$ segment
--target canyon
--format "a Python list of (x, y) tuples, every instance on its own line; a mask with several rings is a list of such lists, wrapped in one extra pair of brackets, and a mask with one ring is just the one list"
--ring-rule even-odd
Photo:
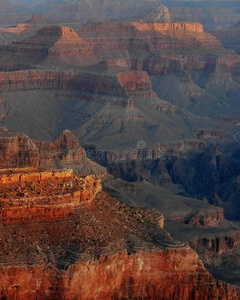
[[(142, 225), (129, 224), (129, 219), (121, 215), (130, 213), (131, 221), (135, 220), (136, 216), (132, 211), (137, 210), (137, 220), (141, 220), (141, 224), (146, 216), (148, 219), (146, 227), (149, 231), (149, 219), (161, 228), (166, 227), (176, 240), (180, 240), (183, 244), (176, 244), (165, 231), (163, 239), (155, 236), (156, 227), (150, 234), (154, 234), (154, 243), (160, 243), (168, 248), (161, 255), (165, 256), (169, 249), (175, 249), (170, 260), (175, 260), (177, 255), (187, 255), (188, 262), (192, 249), (197, 251), (204, 263), (213, 273), (216, 268), (220, 268), (225, 265), (237, 267), (240, 262), (238, 256), (240, 227), (225, 220), (223, 216), (223, 210), (198, 200), (176, 195), (167, 190), (143, 181), (141, 183), (122, 181), (108, 174), (105, 169), (88, 159), (85, 150), (80, 146), (77, 138), (66, 129), (54, 143), (32, 140), (24, 134), (10, 132), (5, 128), (1, 128), (0, 147), (1, 166), (5, 166), (5, 169), (1, 169), (0, 176), (1, 187), (0, 196), (2, 200), (1, 208), (1, 223), (4, 227), (3, 232), (10, 230), (7, 241), (11, 243), (11, 228), (20, 232), (24, 235), (27, 228), (37, 226), (32, 224), (45, 224), (44, 230), (32, 233), (36, 242), (25, 241), (33, 246), (46, 230), (48, 246), (44, 253), (38, 249), (37, 262), (40, 255), (47, 258), (43, 260), (52, 266), (56, 263), (57, 252), (52, 248), (52, 238), (47, 227), (51, 224), (66, 235), (68, 228), (59, 226), (65, 222), (67, 227), (72, 222), (76, 224), (76, 217), (82, 220), (86, 214), (86, 223), (74, 227), (74, 238), (79, 237), (75, 230), (81, 228), (81, 237), (83, 237), (82, 228), (86, 228), (88, 236), (93, 221), (96, 217), (96, 213), (89, 224), (89, 212), (96, 203), (95, 211), (102, 212), (97, 218), (96, 226), (99, 226), (99, 218), (104, 213), (108, 219), (111, 210), (111, 218), (109, 222), (123, 226), (123, 220), (127, 224), (126, 228), (142, 231)], [(94, 295), (84, 296), (88, 289), (86, 283), (82, 283), (85, 290), (65, 291), (64, 282), (70, 275), (66, 273), (62, 274), (58, 265), (57, 270), (52, 270), (50, 277), (61, 278), (61, 283), (56, 278), (50, 291), (43, 283), (41, 294), (36, 289), (36, 283), (33, 283), (33, 292), (28, 292), (28, 297), (35, 297), (33, 294), (43, 298), (51, 297), (58, 299), (77, 297), (89, 299)], [(22, 275), (25, 279), (24, 283), (15, 291), (10, 292), (8, 286), (4, 287), (4, 297), (12, 297), (17, 294), (21, 299), (25, 299), (20, 290), (26, 292), (27, 276), (29, 269), (37, 279), (43, 269), (36, 266), (34, 260), (20, 263)], [(118, 248), (114, 252), (112, 246), (117, 242), (111, 242), (111, 253), (116, 253), (112, 261), (111, 255), (104, 252), (104, 268), (114, 270), (115, 259), (125, 260), (121, 264), (127, 268), (128, 264), (132, 265), (135, 261), (131, 262), (129, 247), (126, 254), (124, 248)], [(70, 245), (64, 257), (64, 270), (74, 263), (74, 274), (79, 274), (82, 267), (75, 262), (80, 256), (74, 239), (74, 249)], [(227, 284), (217, 283), (210, 299), (214, 299), (215, 295), (221, 295), (222, 299), (238, 299), (236, 293)], [(112, 300), (114, 293), (128, 297), (132, 297), (137, 290), (130, 294), (128, 288), (126, 292), (120, 279), (116, 284), (115, 292), (107, 290), (103, 296), (96, 294), (95, 297), (105, 297)], [(146, 297), (156, 297), (156, 299), (163, 299), (161, 295), (167, 295), (171, 298), (177, 292), (173, 288), (171, 292), (162, 285), (160, 291), (153, 288), (149, 295), (147, 291)], [(136, 256), (141, 252), (143, 263), (148, 256), (146, 248), (139, 247), (135, 239), (126, 243)], [(202, 295), (201, 287), (198, 292), (189, 291), (186, 286), (181, 292), (185, 298), (192, 293), (201, 299)], [(15, 285), (19, 285), (19, 277), (10, 275), (3, 269), (4, 276), (11, 276), (11, 281)], [(96, 267), (93, 262), (89, 265), (99, 269), (100, 273), (107, 271), (101, 269), (101, 255)], [(151, 253), (149, 262), (147, 258), (147, 266), (151, 260), (155, 266), (156, 263)], [(210, 276), (205, 269), (202, 281), (208, 280), (206, 276)], [(187, 244), (188, 254), (181, 253), (180, 249), (185, 249)], [(86, 174), (86, 166), (90, 167), (92, 164), (92, 170)], [(125, 281), (126, 273), (118, 269)], [(19, 274), (19, 268), (15, 266), (14, 274)], [(115, 204), (116, 206), (116, 216), (112, 215)], [(152, 275), (146, 271), (146, 276), (149, 280)], [(191, 283), (193, 279), (189, 277), (185, 282)], [(144, 216), (138, 217), (141, 211), (145, 211)], [(82, 253), (84, 260), (86, 265), (86, 254)], [(181, 269), (185, 279), (188, 275)], [(119, 207), (123, 209), (123, 213), (119, 213)], [(159, 262), (162, 270), (164, 262)], [(11, 270), (11, 262), (6, 270)], [(72, 275), (73, 284), (77, 280)], [(230, 281), (237, 287), (239, 283)], [(142, 288), (138, 293), (145, 294)], [(108, 194), (119, 200), (113, 200)], [(155, 210), (144, 209), (146, 206)], [(42, 239), (40, 248), (44, 247)], [(82, 246), (84, 240), (78, 241)], [(119, 224), (118, 216), (122, 216)], [(145, 272), (141, 266), (141, 274)], [(140, 285), (144, 285), (142, 277)], [(131, 279), (127, 284), (130, 288)], [(100, 284), (106, 284), (101, 279)], [(54, 243), (61, 242), (54, 239)], [(28, 255), (21, 252), (21, 256)], [(102, 236), (106, 237), (105, 230)], [(165, 268), (170, 268), (168, 263)], [(62, 289), (57, 288), (60, 284)], [(108, 266), (111, 260), (111, 267)], [(70, 170), (70, 166), (75, 171)], [(67, 235), (64, 240), (68, 240)], [(176, 247), (180, 252), (176, 252)], [(110, 206), (106, 209), (106, 205)]]
[[(0, 30), (0, 227), (0, 263), (1, 299), (141, 299), (239, 299), (240, 234), (239, 217), (239, 142), (240, 60), (237, 43), (238, 24), (227, 29), (220, 29), (238, 22), (238, 9), (232, 12), (231, 18), (217, 18), (238, 6), (233, 2), (227, 11), (225, 1), (213, 1), (210, 8), (205, 2), (189, 8), (187, 2), (169, 1), (169, 9), (158, 1), (126, 1), (125, 7), (115, 2), (76, 1), (40, 2), (38, 13), (29, 18), (35, 8), (27, 7), (25, 2), (12, 0), (10, 5), (6, 0), (3, 12), (6, 16), (19, 5), (17, 12), (29, 14), (27, 19)], [(209, 18), (200, 23), (207, 9)], [(229, 44), (225, 31), (235, 43)], [(207, 34), (206, 29), (216, 29)]]
[[(1, 257), (0, 266), (1, 288), (1, 299), (34, 299), (38, 298), (45, 299), (109, 299), (138, 298), (143, 296), (150, 299), (159, 299), (172, 298), (177, 294), (180, 300), (194, 298), (203, 299), (239, 299), (237, 292), (228, 284), (221, 282), (216, 282), (204, 267), (196, 253), (183, 243), (175, 242), (163, 228), (164, 224), (164, 219), (162, 214), (156, 210), (143, 209), (129, 206), (115, 200), (102, 191), (99, 176), (93, 174), (87, 176), (75, 175), (72, 170), (46, 170), (30, 167), (1, 169), (0, 174), (1, 223), (0, 246)], [(76, 139), (71, 135), (71, 139), (63, 139), (70, 149), (74, 148)], [(16, 145), (10, 142), (7, 146), (13, 149)], [(6, 138), (1, 137), (1, 145)], [(6, 162), (9, 156), (5, 155)]]
[[(223, 112), (227, 114), (236, 114), (236, 124), (237, 119), (239, 92), (239, 56), (226, 51), (215, 37), (205, 33), (201, 24), (192, 22), (182, 22), (173, 17), (167, 8), (162, 6), (152, 12), (128, 22), (104, 22), (97, 25), (87, 25), (76, 32), (71, 28), (57, 25), (41, 28), (34, 37), (0, 47), (1, 57), (1, 97), (4, 109), (0, 123), (14, 131), (22, 131), (36, 139), (53, 139), (67, 127), (85, 144), (92, 144), (105, 150), (106, 140), (113, 142), (108, 146), (115, 150), (136, 146), (138, 140), (145, 140), (149, 147), (156, 149), (158, 143), (187, 140), (194, 141), (200, 136), (197, 132), (213, 131), (211, 137), (218, 137), (219, 127), (224, 124), (223, 132), (231, 132), (234, 126), (233, 122), (224, 122), (228, 118), (223, 118)], [(36, 111), (42, 111), (43, 118), (41, 124), (35, 123)], [(31, 104), (35, 108), (29, 116), (26, 108)], [(160, 18), (172, 20), (172, 23), (163, 23)], [(126, 137), (122, 141), (122, 132), (126, 132)], [(12, 97), (12, 90), (18, 99)], [(174, 87), (170, 86), (169, 82), (174, 82)], [(194, 55), (188, 52), (189, 46)], [(205, 114), (204, 121), (201, 117)], [(47, 96), (49, 101), (45, 102)]]

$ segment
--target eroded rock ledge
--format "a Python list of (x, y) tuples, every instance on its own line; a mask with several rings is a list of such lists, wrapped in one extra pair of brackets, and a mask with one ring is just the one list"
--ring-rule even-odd
[(0, 222), (7, 223), (24, 222), (32, 219), (37, 220), (49, 220), (61, 218), (68, 215), (73, 211), (75, 207), (83, 203), (86, 205), (90, 205), (97, 193), (101, 191), (100, 179), (95, 175), (81, 177), (74, 175), (72, 170), (52, 171), (47, 171), (29, 168), (25, 168), (23, 169), (4, 169), (0, 170), (0, 204), (1, 208), (0, 215)]

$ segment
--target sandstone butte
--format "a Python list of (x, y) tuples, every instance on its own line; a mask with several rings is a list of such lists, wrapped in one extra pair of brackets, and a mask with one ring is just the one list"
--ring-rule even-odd
[(103, 299), (239, 299), (235, 290), (229, 285), (222, 282), (216, 282), (203, 266), (196, 253), (188, 247), (172, 240), (167, 232), (163, 228), (163, 216), (157, 211), (129, 207), (113, 199), (101, 191), (100, 179), (94, 175), (84, 177), (75, 175), (71, 170), (55, 171), (26, 168), (0, 169), (0, 201), (1, 205), (0, 226), (0, 267), (1, 299)]
[(56, 26), (47, 26), (39, 30), (35, 36), (29, 39), (24, 42), (18, 42), (22, 47), (17, 48), (20, 51), (33, 51), (37, 52), (38, 48), (42, 55), (46, 53), (51, 54), (63, 55), (61, 54), (73, 55), (78, 53), (82, 53), (87, 54), (91, 52), (86, 42), (81, 39), (74, 31), (72, 28), (61, 26)]
[[(31, 68), (35, 65), (40, 63), (54, 65), (57, 69), (57, 63), (62, 63), (70, 65), (79, 65), (92, 64), (96, 63), (96, 59), (93, 53), (93, 49), (87, 42), (80, 38), (76, 32), (72, 28), (58, 25), (50, 25), (39, 29), (35, 35), (23, 40), (14, 42), (0, 47), (0, 51), (2, 52), (3, 56), (1, 60), (6, 70), (19, 69), (27, 69)], [(8, 61), (11, 56), (11, 63)], [(14, 65), (14, 68), (10, 67)]]

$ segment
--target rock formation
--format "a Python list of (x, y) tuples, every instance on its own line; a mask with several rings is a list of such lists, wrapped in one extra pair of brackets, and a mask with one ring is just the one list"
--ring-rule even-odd
[(38, 298), (45, 299), (94, 299), (135, 298), (144, 297), (154, 299), (172, 298), (177, 294), (179, 299), (220, 299), (236, 300), (240, 298), (231, 286), (221, 282), (216, 282), (203, 266), (196, 253), (184, 245), (173, 241), (163, 229), (162, 215), (156, 211), (143, 210), (129, 207), (116, 201), (100, 191), (99, 180), (95, 176), (83, 177), (78, 177), (70, 171), (55, 172), (30, 169), (9, 169), (0, 171), (0, 179), (1, 183), (0, 194), (2, 209), (1, 213), (0, 256), (1, 299), (11, 299), (16, 297), (21, 300)]
[[(165, 218), (167, 231), (176, 239), (189, 244), (199, 255), (213, 275), (232, 284), (239, 289), (240, 285), (239, 268), (240, 264), (239, 253), (240, 229), (239, 222), (226, 221), (223, 216), (229, 220), (239, 220), (239, 199), (238, 195), (239, 185), (239, 151), (234, 151), (228, 148), (222, 153), (216, 149), (199, 149), (192, 151), (187, 150), (173, 154), (169, 151), (163, 152), (161, 159), (139, 159), (120, 161), (109, 160), (107, 166), (108, 172), (120, 178), (127, 180), (128, 182), (107, 175), (103, 176), (103, 189), (118, 200), (130, 205), (153, 208), (160, 210)], [(185, 195), (191, 195), (192, 199)], [(209, 203), (215, 205), (209, 207)]]
[[(1, 50), (4, 56), (1, 62), (7, 66), (8, 66), (8, 62), (9, 55), (14, 56), (19, 63), (20, 67), (22, 63), (22, 65), (28, 66), (29, 69), (31, 64), (37, 64), (49, 58), (54, 62), (54, 59), (60, 63), (63, 58), (67, 57), (65, 63), (74, 64), (77, 62), (81, 65), (85, 62), (84, 58), (87, 56), (91, 57), (92, 62), (94, 62), (93, 50), (89, 45), (76, 34), (72, 28), (61, 26), (54, 25), (50, 26), (47, 26), (37, 31), (36, 35), (25, 40), (17, 42), (14, 42), (6, 46), (2, 46)], [(21, 69), (22, 67), (18, 68)]]
[[(107, 164), (107, 169), (109, 173), (116, 177), (126, 181), (135, 182), (146, 180), (166, 187), (174, 190), (173, 184), (181, 185), (177, 192), (182, 195), (199, 199), (224, 209), (224, 217), (230, 220), (239, 221), (239, 203), (238, 196), (240, 167), (239, 169), (239, 144), (235, 145), (232, 149), (222, 145), (222, 152), (215, 147), (209, 147), (205, 148), (200, 143), (193, 151), (194, 143), (191, 144), (192, 149), (185, 147), (186, 148), (175, 147), (175, 150), (171, 150), (170, 146), (160, 148), (163, 155), (156, 158), (152, 157), (146, 162), (146, 158), (131, 159), (119, 161), (109, 160)], [(209, 216), (209, 220), (211, 220), (210, 209), (207, 209)], [(185, 221), (187, 222), (188, 218), (185, 214)], [(155, 198), (156, 203), (159, 201)]]
[[(104, 192), (105, 191), (116, 198), (116, 199), (125, 203), (126, 204), (141, 207), (149, 207), (157, 209), (164, 215), (165, 220), (174, 222), (187, 224), (197, 228), (215, 228), (219, 226), (224, 222), (223, 209), (208, 204), (198, 200), (174, 194), (165, 188), (153, 184), (144, 180), (140, 182), (134, 182), (124, 181), (105, 173), (102, 179)], [(167, 174), (162, 175), (164, 177), (165, 176), (165, 186), (170, 185), (170, 179), (167, 183)], [(133, 175), (133, 172), (128, 164), (129, 172), (129, 176)], [(137, 175), (138, 162), (135, 162), (135, 169)], [(109, 172), (112, 172), (110, 165)], [(140, 174), (144, 179), (144, 174)]]
[(34, 13), (31, 19), (26, 21), (22, 23), (18, 23), (15, 27), (14, 25), (6, 27), (6, 26), (0, 24), (0, 45), (5, 45), (10, 43), (14, 41), (14, 42), (23, 40), (31, 37), (36, 34), (39, 29), (46, 26), (50, 23), (48, 19), (42, 14), (38, 13)]
[(105, 172), (104, 168), (89, 160), (86, 156), (86, 151), (80, 146), (76, 137), (69, 131), (65, 130), (54, 143), (32, 140), (24, 134), (10, 132), (3, 128), (0, 132), (0, 164), (2, 168), (17, 167), (32, 167), (39, 168), (39, 167), (59, 169), (64, 168), (70, 168), (74, 169), (74, 172), (81, 175), (96, 174), (100, 174)]
[(157, 22), (159, 21), (148, 22), (148, 15), (146, 19), (137, 19), (131, 22), (105, 22), (101, 24), (84, 27), (84, 28), (78, 31), (80, 36), (96, 49), (102, 48), (107, 50), (112, 49), (125, 49), (131, 51), (138, 49), (156, 53), (158, 51), (166, 49), (174, 49), (172, 50), (186, 49), (189, 47), (195, 47), (199, 48), (209, 47), (214, 49), (221, 47), (220, 41), (203, 31), (203, 27), (201, 24), (192, 22)]
[(68, 215), (73, 212), (75, 207), (82, 203), (89, 205), (96, 195), (101, 189), (100, 180), (94, 175), (87, 176), (83, 178), (79, 178), (70, 171), (40, 171), (37, 169), (1, 169), (0, 175), (1, 191), (1, 210), (0, 217), (1, 223), (12, 223), (25, 222), (31, 220), (47, 220), (58, 219)]
[[(239, 212), (238, 189), (238, 152), (225, 156), (216, 148), (209, 148), (208, 143), (212, 144), (228, 142), (239, 123), (239, 56), (224, 49), (217, 39), (204, 31), (202, 24), (176, 19), (164, 5), (150, 13), (147, 8), (156, 4), (149, 1), (145, 7), (142, 1), (133, 1), (129, 16), (136, 7), (147, 13), (131, 20), (99, 22), (91, 20), (77, 34), (72, 28), (61, 26), (46, 26), (38, 31), (36, 35), (25, 40), (0, 47), (0, 123), (12, 130), (21, 130), (30, 135), (9, 132), (3, 127), (0, 133), (0, 195), (0, 278), (2, 299), (124, 299), (128, 298), (165, 299), (214, 299), (240, 299), (235, 290), (227, 284), (215, 281), (205, 268), (195, 252), (185, 245), (174, 241), (163, 228), (163, 214), (171, 231), (176, 235), (176, 228), (182, 231), (181, 241), (186, 242), (199, 253), (207, 265), (221, 267), (236, 258), (238, 264), (239, 226), (224, 221), (224, 215), (233, 218)], [(102, 10), (102, 3), (91, 1), (65, 3), (58, 1), (57, 8), (60, 17), (64, 11), (65, 21), (91, 11), (102, 11), (101, 15), (112, 14)], [(47, 19), (35, 14), (30, 23), (9, 30), (14, 31), (35, 29)], [(160, 211), (136, 208), (120, 203), (101, 191), (99, 175), (104, 177), (104, 189), (129, 205), (154, 207)], [(109, 177), (104, 168), (89, 160), (87, 156), (100, 161), (114, 176), (134, 182), (129, 183)], [(110, 7), (121, 16), (122, 5), (113, 1)], [(53, 142), (36, 140), (36, 138), (52, 140), (66, 127), (74, 131), (76, 137), (67, 129)], [(87, 152), (80, 146), (77, 138), (86, 145)], [(179, 196), (157, 186), (162, 184)], [(52, 4), (48, 2), (50, 17)], [(189, 195), (203, 200), (190, 199)]]
[[(48, 26), (38, 31), (37, 35), (27, 40), (5, 46), (0, 48), (1, 57), (0, 61), (1, 69), (0, 82), (1, 98), (4, 104), (1, 115), (2, 125), (13, 131), (20, 130), (35, 138), (42, 139), (52, 139), (67, 127), (85, 144), (93, 144), (106, 150), (106, 141), (111, 141), (110, 148), (114, 150), (125, 150), (136, 145), (139, 140), (143, 140), (152, 149), (157, 147), (156, 142), (180, 142), (200, 139), (196, 132), (216, 131), (224, 124), (222, 131), (229, 132), (229, 125), (222, 122), (223, 113), (230, 114), (238, 112), (239, 86), (238, 82), (240, 61), (238, 55), (227, 52), (216, 38), (204, 32), (202, 24), (183, 21), (173, 18), (165, 6), (159, 9), (128, 21), (108, 22), (88, 24), (78, 32), (80, 37), (70, 28), (61, 26)], [(41, 125), (36, 122), (37, 115), (36, 110), (42, 111), (42, 120)], [(15, 91), (20, 99), (16, 110), (16, 99), (12, 99), (11, 91)], [(86, 65), (91, 65), (86, 73)], [(32, 111), (29, 115), (26, 106)], [(160, 19), (163, 14), (165, 19)], [(57, 108), (52, 110), (52, 106)]]

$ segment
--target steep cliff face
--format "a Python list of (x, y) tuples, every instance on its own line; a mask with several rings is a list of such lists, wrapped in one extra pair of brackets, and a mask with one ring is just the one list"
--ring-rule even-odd
[[(69, 65), (93, 65), (103, 60), (109, 61), (124, 58), (129, 61), (125, 64), (130, 68), (141, 69), (141, 64), (144, 64), (144, 58), (148, 60), (148, 54), (151, 53), (157, 56), (169, 56), (169, 58), (174, 64), (174, 55), (185, 55), (189, 52), (189, 48), (193, 48), (197, 49), (199, 57), (204, 56), (204, 54), (220, 54), (225, 51), (218, 40), (214, 37), (204, 32), (201, 24), (197, 23), (180, 21), (169, 14), (168, 8), (162, 6), (156, 10), (128, 22), (105, 22), (90, 26), (86, 26), (82, 29), (78, 31), (79, 37), (72, 28), (61, 26), (47, 26), (39, 30), (35, 36), (28, 39), (1, 47), (1, 51), (3, 55), (1, 59), (2, 70), (10, 69), (9, 56), (15, 56), (16, 64), (18, 63), (19, 69), (41, 64), (45, 67), (50, 59), (52, 64), (58, 63)], [(37, 23), (34, 20), (23, 26), (29, 28)], [(169, 51), (169, 55), (165, 51)]]
[[(177, 295), (178, 299), (213, 299), (234, 300), (239, 299), (235, 290), (229, 285), (222, 282), (216, 283), (213, 278), (206, 270), (198, 260), (196, 254), (190, 250), (171, 250), (159, 252), (155, 251), (148, 253), (138, 253), (130, 255), (126, 253), (115, 254), (114, 256), (100, 256), (98, 260), (87, 261), (83, 263), (77, 262), (74, 266), (70, 266), (67, 271), (63, 271), (53, 268), (44, 271), (44, 266), (35, 267), (31, 266), (27, 267), (23, 266), (19, 271), (16, 267), (9, 267), (5, 270), (1, 267), (1, 271), (5, 274), (0, 283), (4, 284), (3, 297), (10, 299), (17, 296), (19, 300), (26, 299), (35, 299), (36, 296), (42, 299), (90, 299), (114, 299), (139, 298), (144, 297), (148, 299), (157, 299), (162, 300), (167, 298), (172, 299)], [(10, 276), (14, 285), (16, 283), (19, 289), (9, 287), (6, 281)], [(45, 279), (39, 282), (38, 278), (44, 274)], [(37, 282), (41, 283), (39, 290)], [(179, 263), (174, 263), (176, 258)], [(111, 285), (109, 285), (109, 279), (111, 279)], [(31, 274), (31, 279), (29, 276), (29, 271)], [(185, 273), (186, 268), (189, 270)], [(107, 262), (103, 261), (107, 258)]]
[(63, 54), (72, 55), (80, 53), (87, 54), (92, 52), (86, 48), (88, 48), (87, 43), (80, 39), (78, 35), (74, 31), (72, 28), (61, 26), (46, 26), (38, 31), (35, 36), (21, 43), (21, 42), (14, 44), (11, 50), (18, 52), (18, 51), (22, 52), (27, 51), (25, 52), (33, 51), (33, 53), (38, 54), (38, 50), (40, 55), (49, 54), (54, 54), (59, 55)]
[(191, 248), (195, 250), (203, 261), (205, 266), (218, 278), (232, 284), (240, 290), (239, 273), (240, 260), (239, 258), (240, 240), (240, 229), (238, 221), (233, 223), (225, 221), (223, 224), (217, 227), (209, 229), (205, 228), (195, 228), (191, 226), (170, 221), (165, 221), (165, 229), (170, 233), (173, 238), (185, 243), (189, 244)]
[(119, 72), (118, 75), (118, 79), (122, 87), (125, 89), (126, 93), (129, 97), (140, 97), (148, 99), (156, 99), (157, 97), (156, 93), (154, 93), (152, 89), (152, 85), (148, 75), (146, 72), (142, 72), (136, 71), (134, 72)]
[[(46, 47), (44, 41), (48, 40), (49, 42), (48, 54), (61, 55), (73, 55), (81, 53), (82, 54), (92, 54), (92, 51), (87, 43), (81, 39), (79, 37), (72, 28), (60, 26), (48, 26), (39, 30), (36, 36), (28, 40), (26, 43), (32, 45), (36, 44), (41, 47)], [(41, 45), (41, 41), (43, 41), (44, 45)]]
[(237, 232), (233, 232), (221, 234), (221, 233), (215, 236), (204, 237), (200, 238), (192, 239), (189, 244), (191, 248), (198, 252), (201, 257), (206, 265), (215, 266), (228, 265), (230, 269), (233, 265), (239, 266), (240, 263), (238, 254), (240, 247), (240, 231), (235, 231)]
[(182, 244), (173, 241), (163, 229), (163, 217), (159, 212), (129, 207), (116, 201), (100, 191), (100, 181), (96, 176), (78, 177), (70, 171), (53, 172), (41, 171), (34, 169), (9, 169), (1, 171), (0, 177), (1, 183), (0, 196), (3, 209), (1, 217), (0, 250), (1, 255), (0, 264), (1, 299), (37, 299), (109, 299), (136, 298), (145, 297), (149, 299), (172, 299), (177, 294), (179, 299), (222, 299), (235, 300), (239, 299), (235, 290), (227, 284), (215, 281), (205, 268), (195, 252)]

